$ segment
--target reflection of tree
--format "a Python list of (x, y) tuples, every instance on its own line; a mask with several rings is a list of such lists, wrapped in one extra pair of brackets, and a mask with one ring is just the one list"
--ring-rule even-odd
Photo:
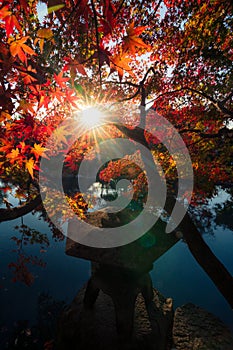
[(3, 202), (3, 197), (4, 199), (3, 193), (4, 192), (0, 191), (0, 206)]
[(31, 245), (38, 244), (40, 247), (40, 252), (43, 252), (49, 245), (49, 241), (47, 235), (40, 232), (22, 223), (20, 226), (16, 226), (14, 229), (18, 231), (18, 235), (10, 238), (16, 243), (17, 249), (14, 250), (15, 253), (17, 253), (17, 260), (14, 262), (10, 262), (8, 266), (12, 270), (13, 276), (13, 282), (19, 281), (24, 283), (29, 286), (34, 282), (34, 276), (28, 267), (32, 266), (36, 266), (45, 267), (46, 263), (40, 258), (27, 253), (26, 250), (26, 246)]
[(38, 316), (37, 320), (40, 333), (42, 339), (45, 340), (49, 341), (54, 340), (57, 323), (58, 318), (65, 305), (65, 302), (56, 300), (50, 295), (46, 293), (41, 293), (38, 298)]
[(222, 207), (222, 205), (216, 205), (215, 212), (216, 210), (216, 216), (215, 221), (217, 225), (220, 225), (233, 231), (233, 219), (232, 221), (233, 215), (233, 201), (231, 200), (227, 200)]
[(50, 295), (45, 293), (41, 293), (38, 297), (37, 316), (37, 323), (32, 326), (28, 320), (19, 320), (15, 322), (13, 331), (9, 330), (9, 332), (5, 327), (1, 327), (5, 329), (0, 345), (2, 349), (15, 350), (21, 350), (25, 349), (32, 350), (50, 350), (53, 348), (53, 344), (56, 330), (57, 320), (64, 307), (65, 303), (62, 301), (56, 300)]
[(216, 196), (218, 196), (214, 198), (220, 199), (218, 203), (213, 203), (210, 199), (206, 204), (199, 206), (194, 206), (190, 207), (190, 211), (194, 222), (197, 227), (201, 232), (214, 235), (214, 230), (216, 227), (216, 225), (227, 229), (227, 228), (233, 231), (233, 223), (232, 219), (233, 215), (233, 188), (226, 188), (222, 191), (221, 187), (217, 186), (216, 189)]

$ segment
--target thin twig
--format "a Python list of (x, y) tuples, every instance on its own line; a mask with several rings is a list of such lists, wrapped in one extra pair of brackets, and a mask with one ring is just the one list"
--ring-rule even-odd
[(203, 92), (192, 88), (187, 87), (183, 87), (181, 88), (165, 92), (159, 95), (155, 98), (151, 100), (150, 99), (150, 103), (155, 101), (166, 95), (172, 94), (183, 91), (187, 90), (199, 95), (210, 101), (216, 108), (218, 110), (230, 116), (233, 116), (233, 112), (229, 110), (223, 106), (222, 102), (218, 102), (210, 96), (207, 94)]
[(100, 53), (100, 46), (99, 41), (98, 26), (98, 22), (97, 15), (95, 7), (94, 2), (95, 1), (91, 0), (91, 4), (93, 12), (94, 18), (95, 27), (96, 37), (97, 50), (98, 54), (99, 67), (98, 69), (100, 81), (100, 86), (102, 89), (102, 79), (101, 70)]
[(126, 0), (122, 0), (122, 1), (118, 8), (114, 14), (114, 18), (115, 17), (118, 15), (122, 8), (125, 1)]
[(115, 81), (107, 81), (103, 83), (106, 84), (110, 84), (108, 83), (115, 84), (126, 85), (138, 88), (141, 86), (135, 83), (129, 82), (131, 81), (126, 81), (122, 82), (121, 80), (121, 82)]
[(146, 19), (148, 20), (144, 23), (142, 24), (144, 25), (148, 25), (146, 24), (150, 23), (151, 19), (156, 13), (161, 5), (163, 0), (160, 0), (157, 5), (155, 9), (153, 11), (149, 16), (148, 15)]
[(233, 90), (226, 98), (221, 101), (221, 104), (224, 105), (227, 101), (233, 97)]

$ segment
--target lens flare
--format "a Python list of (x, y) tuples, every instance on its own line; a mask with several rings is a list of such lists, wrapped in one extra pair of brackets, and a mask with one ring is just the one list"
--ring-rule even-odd
[(101, 124), (102, 124), (104, 119), (106, 118), (105, 113), (98, 108), (96, 107), (91, 107), (93, 106), (89, 107), (88, 107), (80, 111), (80, 112), (78, 115), (78, 117), (82, 125), (88, 127), (93, 127), (93, 128), (97, 127)]

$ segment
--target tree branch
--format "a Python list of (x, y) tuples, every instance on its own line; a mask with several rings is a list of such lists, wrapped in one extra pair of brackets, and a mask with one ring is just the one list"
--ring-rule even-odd
[[(173, 94), (182, 91), (187, 90), (199, 95), (203, 97), (209, 101), (214, 105), (216, 109), (223, 113), (228, 115), (231, 117), (233, 117), (233, 111), (231, 111), (225, 107), (223, 101), (218, 102), (210, 96), (203, 92), (192, 88), (186, 87), (181, 87), (181, 88), (165, 92), (159, 95), (154, 99), (151, 101), (149, 102), (155, 101), (166, 95)], [(228, 101), (228, 98), (227, 99)]]
[(118, 101), (112, 104), (113, 105), (118, 104), (123, 102), (128, 101), (138, 96), (140, 92), (140, 86), (137, 91), (132, 95), (128, 97)]
[[(228, 302), (233, 309), (233, 278), (229, 272), (211, 250), (205, 242), (194, 224), (188, 213), (187, 212), (185, 216), (177, 229), (181, 231), (191, 253), (198, 263), (208, 275), (218, 289)], [(175, 204), (175, 199), (168, 196), (165, 206), (165, 209), (170, 215)]]
[(98, 26), (98, 22), (97, 15), (95, 7), (94, 2), (95, 1), (91, 0), (91, 4), (93, 12), (94, 18), (95, 28), (96, 36), (96, 40), (98, 56), (98, 60), (99, 66), (98, 70), (100, 79), (100, 86), (102, 89), (102, 78), (101, 71), (100, 54), (100, 48), (99, 39)]
[(144, 26), (148, 24), (149, 22), (150, 24), (151, 19), (156, 13), (161, 5), (163, 1), (164, 0), (159, 0), (158, 4), (157, 4), (155, 9), (153, 11), (148, 17), (147, 15), (146, 22), (142, 24), (144, 25)]
[(228, 138), (232, 138), (233, 136), (233, 131), (225, 127), (222, 127), (217, 133), (213, 133), (211, 134), (205, 133), (199, 129), (184, 129), (179, 131), (180, 134), (187, 133), (185, 132), (197, 133), (198, 135), (199, 136), (203, 138), (216, 138), (223, 137), (223, 136)]
[(29, 213), (33, 210), (37, 208), (38, 206), (42, 204), (42, 200), (40, 195), (36, 195), (38, 196), (34, 199), (21, 206), (10, 209), (6, 209), (0, 208), (0, 222), (2, 222), (16, 219), (17, 218), (21, 217)]
[(122, 0), (117, 10), (115, 11), (114, 16), (115, 17), (118, 15), (122, 8), (125, 1), (126, 0)]
[(107, 81), (103, 83), (106, 84), (114, 84), (127, 85), (132, 87), (139, 88), (140, 86), (139, 84), (133, 83), (129, 81), (122, 81), (124, 82), (120, 81)]
[(146, 80), (149, 73), (152, 72), (153, 72), (154, 75), (156, 73), (153, 67), (150, 67), (145, 74), (143, 78), (140, 82), (140, 84), (144, 84)]
[(149, 147), (147, 142), (145, 138), (144, 131), (145, 130), (139, 127), (135, 127), (134, 129), (130, 129), (125, 126), (122, 124), (113, 123), (124, 135), (133, 140), (140, 143), (150, 150), (150, 147)]

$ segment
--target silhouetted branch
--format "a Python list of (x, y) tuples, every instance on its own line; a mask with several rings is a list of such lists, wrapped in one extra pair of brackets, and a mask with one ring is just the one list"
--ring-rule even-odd
[[(186, 87), (181, 87), (181, 88), (169, 91), (159, 94), (156, 98), (151, 100), (150, 102), (152, 102), (157, 100), (165, 96), (166, 95), (168, 95), (176, 93), (187, 90), (203, 97), (209, 101), (214, 105), (216, 109), (223, 113), (228, 115), (231, 117), (233, 117), (233, 111), (231, 111), (224, 106), (224, 100), (219, 102), (217, 101), (207, 94), (203, 92), (192, 88)], [(228, 100), (229, 96), (228, 96), (226, 101)]]
[(41, 196), (40, 195), (36, 195), (38, 196), (34, 199), (22, 205), (17, 207), (11, 208), (6, 209), (0, 208), (0, 222), (2, 222), (16, 219), (17, 218), (21, 217), (29, 213), (33, 210), (37, 208), (42, 202)]
[(187, 129), (183, 129), (179, 131), (180, 134), (187, 133), (185, 132), (195, 133), (199, 136), (203, 138), (216, 138), (223, 137), (223, 136), (227, 138), (232, 138), (233, 136), (233, 132), (232, 130), (225, 127), (223, 127), (216, 133), (205, 133), (199, 129), (191, 129), (193, 128)]
[(95, 29), (96, 42), (97, 46), (98, 58), (99, 67), (98, 69), (100, 81), (100, 87), (102, 87), (102, 79), (101, 70), (100, 53), (100, 46), (99, 39), (98, 24), (97, 15), (94, 2), (95, 1), (91, 0), (91, 4), (93, 12), (94, 17)]

